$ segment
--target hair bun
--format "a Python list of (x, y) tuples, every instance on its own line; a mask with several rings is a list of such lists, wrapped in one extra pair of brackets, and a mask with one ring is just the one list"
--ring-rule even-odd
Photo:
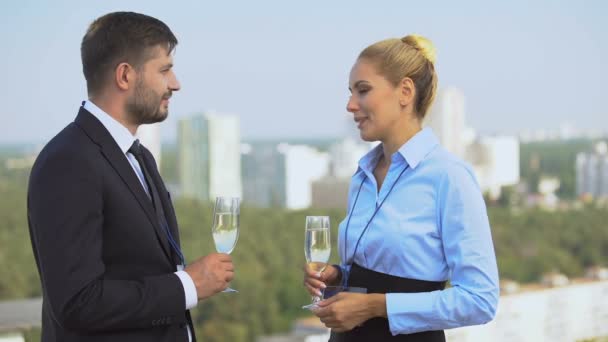
[(420, 35), (412, 34), (401, 39), (402, 42), (409, 45), (413, 47), (422, 53), (424, 57), (428, 59), (434, 65), (436, 61), (436, 50), (432, 42), (428, 39)]

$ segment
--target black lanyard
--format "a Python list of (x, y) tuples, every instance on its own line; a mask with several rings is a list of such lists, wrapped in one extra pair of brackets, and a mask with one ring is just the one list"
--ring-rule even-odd
[[(394, 182), (386, 195), (379, 205), (376, 208), (373, 214), (367, 223), (364, 229), (360, 235), (356, 243), (351, 263), (347, 262), (348, 255), (347, 251), (348, 239), (348, 232), (350, 221), (357, 203), (360, 192), (365, 181), (367, 177), (365, 173), (360, 185), (354, 202), (349, 215), (345, 229), (344, 242), (345, 247), (344, 260), (344, 265), (352, 265), (354, 261), (359, 244), (363, 236), (369, 227), (373, 219), (384, 203), (403, 174), (409, 167), (409, 164), (406, 164), (405, 168), (401, 172), (397, 178)], [(342, 284), (348, 284), (348, 276), (346, 276)]]

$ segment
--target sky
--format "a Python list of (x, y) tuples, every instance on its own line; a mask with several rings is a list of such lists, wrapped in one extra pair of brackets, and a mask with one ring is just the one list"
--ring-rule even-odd
[(165, 22), (178, 37), (179, 43), (174, 57), (175, 71), (183, 89), (172, 97), (169, 117), (161, 126), (163, 141), (175, 141), (177, 119), (207, 111), (239, 115), (243, 137), (253, 139), (298, 138), (323, 138), (340, 136), (353, 129), (352, 116), (344, 109), (349, 96), (348, 74), (359, 52), (366, 46), (379, 40), (415, 33), (424, 35), (433, 41), (437, 50), (437, 69), (440, 88), (453, 87), (461, 89), (466, 98), (466, 122), (479, 132), (514, 134), (526, 129), (556, 129), (565, 122), (582, 129), (595, 129), (608, 132), (606, 97), (608, 73), (608, 2), (604, 1), (380, 1), (339, 0), (331, 1), (128, 1), (41, 1), (19, 0), (0, 4), (0, 40), (3, 46), (0, 58), (4, 76), (0, 86), (0, 143), (46, 141), (74, 119), (81, 101), (87, 97), (80, 56), (80, 42), (88, 26), (95, 18), (112, 11), (135, 11), (153, 16)]

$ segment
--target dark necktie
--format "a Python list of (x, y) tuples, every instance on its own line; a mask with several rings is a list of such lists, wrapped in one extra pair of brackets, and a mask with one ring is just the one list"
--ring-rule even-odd
[(180, 260), (181, 264), (185, 266), (185, 262), (184, 257), (176, 241), (171, 234), (162, 205), (159, 195), (159, 193), (149, 171), (148, 166), (144, 160), (142, 148), (138, 140), (136, 139), (128, 151), (134, 155), (139, 164), (144, 176), (146, 184), (147, 184), (151, 200), (160, 225), (165, 231), (170, 244), (175, 253)]

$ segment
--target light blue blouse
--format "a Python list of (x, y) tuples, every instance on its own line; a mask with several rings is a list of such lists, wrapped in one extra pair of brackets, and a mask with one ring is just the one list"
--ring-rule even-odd
[[(339, 249), (343, 274), (348, 273), (357, 241), (375, 209), (382, 202), (395, 182), (394, 188), (374, 218), (359, 244), (353, 261), (359, 265), (375, 271), (406, 278), (433, 281), (450, 280), (452, 286), (444, 290), (424, 293), (390, 293), (386, 295), (388, 319), (392, 334), (407, 334), (430, 330), (438, 330), (485, 323), (494, 317), (499, 297), (498, 274), (490, 228), (485, 203), (471, 168), (464, 162), (443, 149), (430, 128), (424, 128), (392, 155), (390, 167), (379, 193), (373, 171), (382, 152), (382, 145), (378, 146), (363, 157), (350, 185), (347, 217), (341, 223), (339, 229)], [(361, 184), (361, 192), (354, 208), (354, 200)], [(395, 184), (396, 179), (406, 166), (408, 167)], [(347, 234), (346, 224), (352, 214)]]

